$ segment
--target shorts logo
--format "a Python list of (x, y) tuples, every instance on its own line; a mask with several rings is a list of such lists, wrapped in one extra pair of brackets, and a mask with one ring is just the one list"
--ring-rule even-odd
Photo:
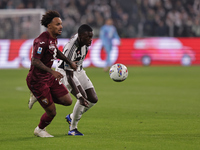
[(49, 103), (48, 99), (46, 98), (41, 100), (43, 104), (48, 105)]
[(37, 54), (41, 54), (42, 52), (42, 47), (38, 47)]

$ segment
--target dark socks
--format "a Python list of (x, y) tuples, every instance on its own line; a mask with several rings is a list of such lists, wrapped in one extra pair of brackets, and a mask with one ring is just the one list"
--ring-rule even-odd
[(40, 129), (43, 129), (50, 124), (53, 119), (52, 117), (47, 116), (46, 111), (42, 116), (40, 120), (40, 122), (38, 126)]

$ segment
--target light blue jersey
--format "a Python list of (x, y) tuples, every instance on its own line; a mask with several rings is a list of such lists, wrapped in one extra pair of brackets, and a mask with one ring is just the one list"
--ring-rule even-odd
[(104, 48), (105, 49), (107, 54), (106, 65), (108, 67), (112, 65), (111, 62), (110, 58), (110, 56), (111, 58), (110, 53), (112, 49), (112, 41), (113, 39), (117, 39), (120, 40), (120, 38), (117, 32), (115, 27), (112, 25), (105, 25), (101, 27), (100, 34), (100, 38), (102, 42), (102, 44)]
[(100, 31), (100, 38), (102, 41), (103, 45), (112, 44), (112, 40), (115, 39), (121, 40), (120, 39), (120, 38), (117, 32), (115, 27), (112, 25), (106, 25), (102, 26), (102, 27)]

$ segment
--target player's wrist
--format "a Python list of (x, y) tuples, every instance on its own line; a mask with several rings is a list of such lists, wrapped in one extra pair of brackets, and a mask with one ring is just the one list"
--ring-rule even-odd
[(82, 94), (80, 92), (76, 94), (76, 98), (78, 99), (82, 97)]
[(50, 73), (52, 74), (54, 70), (50, 69), (49, 72)]
[(72, 61), (68, 61), (69, 65), (71, 66), (72, 65)]

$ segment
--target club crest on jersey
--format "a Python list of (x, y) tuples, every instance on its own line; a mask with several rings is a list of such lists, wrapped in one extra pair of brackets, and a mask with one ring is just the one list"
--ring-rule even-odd
[(54, 50), (56, 48), (54, 44), (50, 44), (49, 47), (50, 50)]
[(41, 54), (42, 52), (42, 47), (38, 47), (37, 54)]
[(82, 51), (78, 50), (76, 52), (77, 57), (81, 57), (81, 52)]

